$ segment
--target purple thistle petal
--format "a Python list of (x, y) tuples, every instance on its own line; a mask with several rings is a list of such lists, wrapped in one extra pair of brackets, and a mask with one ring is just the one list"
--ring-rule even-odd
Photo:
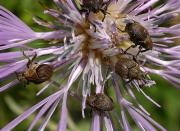
[(158, 70), (147, 68), (145, 68), (145, 70), (151, 73), (156, 74), (161, 76), (172, 84), (179, 89), (180, 87), (180, 80), (179, 75), (180, 77), (179, 73), (179, 70), (176, 70), (172, 72), (172, 70), (170, 74), (169, 72), (162, 70)]
[(38, 96), (46, 90), (53, 82), (54, 81), (51, 81), (45, 85), (36, 95), (37, 96)]
[(118, 114), (114, 109), (113, 111), (114, 115), (118, 122), (122, 130), (124, 129), (124, 126), (122, 122), (122, 118), (121, 120)]
[(73, 2), (71, 1), (73, 0), (67, 0), (67, 2), (70, 8), (73, 10), (78, 12), (78, 11), (75, 6)]
[[(35, 33), (26, 25), (20, 20), (16, 16), (6, 9), (4, 7), (0, 6), (0, 40), (2, 43), (1, 42), (1, 46), (3, 42), (4, 46), (5, 45), (12, 43), (12, 41), (18, 40), (19, 41), (24, 40), (31, 39), (35, 38)], [(7, 49), (7, 48), (8, 47), (4, 48)], [(2, 47), (1, 51), (3, 49)]]
[(104, 118), (105, 124), (107, 131), (114, 131), (113, 128), (112, 124), (111, 119), (106, 116)]
[(12, 87), (18, 83), (20, 82), (16, 79), (16, 80), (10, 82), (4, 86), (2, 87), (0, 87), (0, 92), (2, 92)]
[(39, 32), (34, 35), (36, 35), (36, 39), (42, 39), (46, 40), (53, 39), (63, 39), (63, 38), (71, 36), (71, 33), (67, 31), (59, 30), (58, 31), (46, 32)]
[(66, 59), (60, 60), (62, 61), (54, 62), (53, 64), (55, 69), (56, 68), (57, 68), (65, 65), (70, 63), (70, 62), (74, 61), (74, 59), (78, 57), (78, 56), (74, 54), (70, 56)]
[(18, 18), (12, 13), (6, 9), (4, 7), (0, 6), (0, 11), (1, 17), (5, 18), (7, 21), (5, 22), (8, 22), (12, 24), (17, 25), (15, 26), (19, 29), (24, 29), (22, 30), (26, 31), (26, 33), (31, 34), (35, 33), (27, 26)]
[(69, 14), (69, 8), (68, 10), (67, 6), (65, 6), (65, 3), (63, 1), (59, 0), (52, 0), (62, 9), (63, 9), (64, 12), (68, 14)]
[(31, 38), (33, 39), (28, 39), (23, 41), (11, 44), (6, 45), (4, 46), (0, 46), (0, 50), (3, 50), (11, 48), (20, 46), (24, 44), (29, 43), (37, 39), (38, 38)]
[(146, 120), (139, 114), (131, 108), (128, 108), (128, 110), (131, 116), (137, 124), (139, 122), (142, 126), (144, 128), (148, 131), (156, 131), (156, 129)]
[(0, 75), (1, 73), (0, 79), (1, 79), (8, 76), (9, 75), (13, 73), (14, 73), (20, 69), (22, 69), (25, 65), (27, 63), (23, 60), (24, 61), (20, 61), (15, 63), (9, 64), (5, 66), (0, 68)]
[(28, 129), (28, 131), (31, 131), (37, 122), (44, 114), (45, 112), (46, 114), (46, 112), (53, 104), (56, 100), (60, 98), (63, 93), (63, 90), (60, 90), (62, 91), (58, 94), (60, 95), (54, 96), (54, 97), (49, 99), (47, 102), (42, 108), (36, 116), (35, 118)]
[(101, 126), (100, 122), (101, 123), (100, 121), (100, 117), (98, 113), (97, 112), (93, 112), (92, 121), (91, 127), (91, 131), (100, 131), (100, 126), (101, 128), (100, 124)]
[(40, 102), (29, 109), (19, 116), (9, 123), (4, 127), (0, 130), (3, 131), (7, 131), (12, 129), (18, 125), (20, 123), (27, 118), (38, 109), (41, 107), (51, 99), (55, 97), (60, 96), (58, 95), (62, 92), (59, 91), (46, 98)]
[(150, 117), (150, 116), (141, 111), (133, 106), (132, 105), (132, 104), (128, 102), (128, 101), (124, 99), (121, 103), (123, 107), (125, 107), (128, 111), (138, 126), (142, 126), (142, 128), (144, 128), (148, 130), (149, 129), (150, 131), (152, 127), (152, 129), (154, 128), (151, 124), (151, 123), (155, 125), (155, 126), (163, 131), (166, 131), (166, 129), (164, 128), (156, 122), (151, 118)]
[[(140, 105), (136, 98), (135, 94), (133, 92), (130, 88), (131, 87), (127, 85), (126, 87), (128, 88), (128, 92), (129, 94), (132, 98), (132, 100), (133, 98), (136, 104), (137, 102), (138, 107), (144, 112), (148, 115), (150, 115), (144, 108), (141, 104)], [(140, 91), (140, 90), (137, 86), (137, 90)]]
[(138, 9), (137, 11), (138, 13), (146, 9), (154, 4), (160, 0), (149, 0), (149, 2), (148, 2), (139, 8)]
[(60, 101), (60, 99), (56, 100), (55, 102), (50, 109), (47, 114), (45, 118), (39, 128), (38, 131), (44, 131), (45, 127), (47, 126), (48, 122), (53, 114), (57, 106)]
[(61, 112), (61, 116), (58, 127), (58, 131), (66, 131), (67, 123), (67, 116), (68, 118), (67, 109), (67, 94), (69, 93), (65, 92), (63, 98), (62, 108)]
[[(156, 131), (156, 129), (142, 116), (137, 112), (130, 108), (128, 110), (131, 115), (133, 118), (135, 122), (138, 122), (142, 124), (140, 125), (144, 126), (142, 127), (149, 131)], [(161, 131), (166, 131), (163, 127), (163, 130)]]
[(155, 121), (149, 116), (142, 112), (138, 109), (133, 108), (136, 110), (136, 111), (149, 121), (153, 124), (158, 128), (163, 131), (165, 131), (167, 130)]
[(156, 102), (149, 96), (140, 88), (139, 89), (141, 92), (147, 99), (158, 107), (160, 108), (161, 106)]
[[(114, 131), (118, 130), (116, 128), (116, 124), (115, 126), (114, 120), (111, 114), (111, 112), (109, 112), (106, 114), (107, 116), (110, 120), (112, 125), (113, 131)], [(114, 110), (113, 111), (114, 113)]]
[[(0, 61), (11, 60), (16, 60), (17, 58), (24, 57), (23, 52), (22, 51), (13, 51), (15, 52), (10, 52), (0, 53)], [(35, 55), (33, 54), (37, 51), (35, 50), (31, 51), (24, 51), (24, 53), (27, 55), (25, 56), (30, 56)], [(49, 50), (43, 49), (46, 50), (46, 54), (47, 52)], [(38, 52), (42, 52), (40, 51), (37, 49)], [(42, 51), (43, 53), (43, 50)]]
[(44, 40), (53, 39), (61, 39), (65, 37), (66, 35), (66, 37), (72, 35), (67, 31), (60, 31), (62, 30), (57, 31), (41, 33), (42, 32), (36, 33), (34, 32), (20, 20), (14, 15), (12, 13), (1, 6), (0, 7), (0, 39), (1, 45), (6, 45), (0, 47), (0, 50), (2, 50), (19, 46), (24, 44), (29, 43), (35, 40), (40, 39), (46, 39)]
[(11, 60), (15, 59), (16, 58), (22, 57), (22, 52), (16, 51), (18, 52), (10, 52), (4, 53), (0, 53), (0, 61)]
[(89, 95), (91, 90), (90, 89), (91, 85), (90, 87), (90, 81), (89, 83), (90, 77), (89, 79), (90, 75), (86, 74), (84, 74), (83, 78), (84, 78), (82, 90), (82, 102), (81, 106), (82, 108), (81, 109), (82, 113), (82, 117), (85, 118), (85, 114), (84, 111), (86, 107), (86, 100), (88, 93)]
[(123, 123), (124, 127), (124, 130), (127, 131), (132, 131), (131, 126), (130, 128), (129, 122), (128, 122), (124, 112), (124, 110), (122, 110), (121, 113)]
[(87, 62), (86, 59), (82, 59), (76, 66), (75, 65), (70, 75), (68, 81), (67, 90), (68, 92), (68, 90), (76, 79), (79, 77), (85, 67)]
[(175, 77), (171, 75), (166, 74), (162, 74), (162, 77), (168, 81), (172, 84), (179, 89), (180, 89), (180, 78)]
[(122, 88), (120, 88), (117, 80), (116, 75), (114, 72), (112, 75), (112, 82), (116, 95), (117, 101), (120, 103), (123, 98), (120, 90)]

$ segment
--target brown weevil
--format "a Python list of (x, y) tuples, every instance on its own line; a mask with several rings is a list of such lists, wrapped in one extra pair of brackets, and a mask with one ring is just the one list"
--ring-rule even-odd
[(107, 13), (107, 9), (112, 0), (109, 0), (105, 2), (102, 0), (82, 0), (81, 9), (80, 8), (80, 13), (85, 13), (87, 19), (88, 17), (90, 13), (90, 12), (97, 13), (100, 11), (102, 12), (104, 16), (102, 20), (103, 22), (105, 18)]
[(37, 84), (40, 84), (44, 82), (49, 80), (52, 77), (53, 73), (53, 66), (49, 64), (41, 64), (35, 63), (33, 62), (37, 56), (37, 54), (34, 55), (32, 59), (28, 59), (30, 58), (24, 54), (24, 51), (23, 54), (28, 60), (27, 66), (27, 70), (26, 68), (23, 72), (16, 72), (17, 79), (20, 81), (25, 82), (28, 84), (30, 82)]
[(87, 96), (87, 100), (86, 101), (87, 105), (88, 105), (93, 109), (97, 110), (98, 111), (110, 111), (114, 109), (114, 105), (112, 99), (103, 93), (98, 93), (94, 95)]
[[(128, 48), (127, 48), (125, 52), (132, 47), (135, 47), (139, 45), (139, 51), (136, 56), (141, 52), (144, 52), (148, 50), (151, 50), (153, 46), (153, 43), (150, 35), (146, 28), (144, 27), (139, 23), (133, 20), (128, 20), (126, 21), (125, 32), (127, 32), (130, 38), (130, 40), (136, 45), (133, 45)], [(141, 49), (144, 48), (144, 50)]]
[(131, 58), (127, 57), (127, 55), (123, 54), (121, 55), (120, 55), (116, 63), (115, 64), (115, 72), (123, 79), (128, 79), (129, 81), (127, 83), (131, 82), (133, 80), (145, 80), (146, 76), (146, 73), (141, 70), (139, 64)]

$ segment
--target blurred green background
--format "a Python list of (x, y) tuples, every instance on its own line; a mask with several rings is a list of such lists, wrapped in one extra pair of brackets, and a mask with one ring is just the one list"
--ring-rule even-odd
[[(157, 85), (151, 88), (145, 89), (145, 92), (151, 96), (156, 101), (163, 107), (161, 108), (157, 108), (142, 96), (137, 93), (139, 99), (142, 104), (151, 114), (154, 119), (170, 131), (180, 131), (180, 91), (175, 88), (170, 84), (163, 79), (156, 76), (152, 76), (152, 79), (156, 79)], [(0, 128), (9, 122), (24, 111), (26, 109), (30, 107), (39, 101), (53, 92), (53, 88), (39, 97), (36, 97), (36, 93), (39, 91), (42, 86), (38, 87), (31, 84), (25, 88), (20, 84), (0, 94)], [(32, 17), (36, 15), (46, 18), (46, 16), (42, 13), (43, 9), (40, 5), (37, 0), (0, 0), (0, 4), (2, 5), (11, 11), (27, 24), (37, 31), (39, 30), (38, 26), (33, 22)], [(87, 119), (82, 119), (81, 114), (80, 106), (77, 102), (72, 100), (69, 105), (70, 109), (69, 111), (71, 115), (69, 119), (69, 123), (70, 131), (88, 131), (90, 127), (90, 118), (87, 113)], [(28, 126), (34, 118), (33, 114), (30, 118), (23, 122), (14, 129), (14, 131), (26, 131)], [(59, 112), (57, 111), (53, 118), (48, 125), (47, 131), (55, 131), (59, 116)], [(52, 0), (44, 0), (48, 5), (53, 6)], [(134, 131), (139, 130), (134, 127)]]

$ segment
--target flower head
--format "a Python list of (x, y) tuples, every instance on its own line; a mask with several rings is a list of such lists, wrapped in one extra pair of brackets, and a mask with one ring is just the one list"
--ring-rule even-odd
[[(152, 86), (156, 82), (150, 78), (149, 74), (152, 73), (160, 75), (178, 88), (180, 87), (180, 73), (179, 46), (174, 44), (176, 39), (180, 38), (180, 27), (178, 24), (167, 27), (161, 25), (177, 16), (180, 9), (180, 4), (179, 0), (169, 0), (162, 5), (156, 4), (159, 0), (139, 0), (135, 1), (129, 0), (115, 0), (103, 1), (102, 7), (98, 7), (98, 11), (91, 10), (91, 8), (87, 9), (88, 13), (81, 10), (77, 4), (72, 0), (54, 0), (59, 9), (45, 9), (45, 13), (54, 17), (54, 21), (49, 22), (39, 19), (33, 19), (39, 24), (49, 28), (54, 31), (48, 32), (34, 32), (15, 16), (11, 12), (0, 6), (0, 50), (4, 51), (0, 55), (0, 59), (4, 64), (0, 67), (1, 79), (8, 79), (12, 74), (15, 80), (0, 88), (0, 92), (5, 90), (20, 82), (17, 78), (14, 72), (21, 72), (27, 70), (27, 65), (28, 59), (24, 56), (31, 57), (35, 54), (39, 57), (46, 55), (47, 57), (37, 63), (39, 64), (48, 63), (52, 65), (54, 72), (58, 72), (60, 69), (63, 70), (59, 75), (55, 74), (51, 80), (47, 81), (46, 86), (36, 95), (40, 94), (52, 84), (57, 85), (60, 89), (26, 111), (21, 115), (1, 129), (3, 131), (11, 130), (13, 128), (34, 112), (39, 109), (39, 113), (35, 117), (28, 130), (31, 131), (39, 119), (46, 114), (44, 120), (38, 130), (44, 130), (48, 122), (59, 103), (62, 103), (61, 110), (61, 117), (58, 126), (58, 130), (62, 131), (66, 130), (68, 113), (67, 104), (68, 94), (77, 97), (82, 106), (82, 116), (85, 117), (84, 109), (88, 106), (86, 99), (93, 94), (103, 93), (105, 96), (107, 88), (113, 88), (116, 98), (112, 103), (118, 103), (121, 109), (120, 114), (114, 109), (100, 113), (97, 109), (93, 109), (91, 131), (97, 131), (101, 130), (101, 124), (103, 120), (108, 131), (116, 130), (112, 117), (115, 116), (122, 130), (130, 131), (131, 127), (126, 116), (128, 112), (138, 127), (143, 130), (153, 131), (157, 128), (164, 131), (165, 129), (151, 118), (150, 115), (137, 100), (132, 88), (136, 88), (138, 92), (142, 93), (146, 98), (159, 107), (161, 106), (142, 91), (145, 86)], [(57, 44), (48, 43), (48, 47), (40, 48), (33, 48), (26, 44), (39, 39), (46, 40), (59, 43)], [(79, 81), (79, 87), (82, 91), (82, 94), (77, 94), (72, 91), (73, 82)], [(56, 82), (53, 78), (60, 79), (60, 75), (64, 77), (68, 81), (61, 83)], [(21, 50), (10, 52), (5, 49), (21, 48)], [(126, 94), (132, 98), (131, 100), (127, 100)], [(119, 85), (119, 80), (124, 83)], [(110, 81), (112, 85), (107, 86)], [(81, 1), (80, 4), (86, 4)], [(127, 92), (125, 95), (123, 92)]]

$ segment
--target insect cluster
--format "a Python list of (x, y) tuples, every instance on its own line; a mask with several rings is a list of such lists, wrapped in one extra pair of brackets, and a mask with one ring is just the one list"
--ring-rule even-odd
[(29, 59), (24, 53), (23, 51), (24, 56), (28, 58), (27, 68), (22, 72), (16, 72), (16, 75), (18, 80), (26, 83), (29, 84), (29, 82), (31, 82), (35, 84), (40, 84), (46, 81), (50, 80), (51, 76), (52, 78), (53, 72), (53, 66), (49, 64), (42, 64), (34, 63), (34, 61), (37, 56), (36, 53), (32, 59)]
[[(139, 87), (144, 87), (147, 81), (146, 82), (147, 77), (147, 73), (143, 71), (142, 70), (140, 64), (140, 63), (137, 58), (139, 54), (147, 51), (152, 49), (153, 47), (153, 43), (150, 35), (146, 28), (138, 22), (132, 19), (126, 19), (126, 21), (124, 21), (125, 25), (125, 30), (121, 32), (125, 32), (128, 35), (129, 39), (133, 44), (125, 50), (116, 56), (116, 60), (113, 66), (115, 73), (119, 75), (122, 79), (126, 81), (126, 84), (136, 80), (139, 85)], [(79, 10), (81, 14), (85, 14), (87, 21), (89, 16), (90, 12), (95, 13), (102, 12), (104, 16), (102, 20), (103, 22), (106, 16), (108, 7), (112, 1), (113, 0), (109, 0), (105, 2), (103, 1), (105, 0), (82, 0), (81, 9)], [(104, 94), (100, 93), (99, 93), (95, 95), (91, 95), (87, 97), (87, 105), (88, 105), (93, 109), (97, 110), (98, 111), (111, 111), (113, 108), (113, 103), (109, 97)], [(127, 51), (131, 48), (135, 48), (136, 47), (139, 46), (137, 54), (131, 54)], [(112, 66), (113, 60), (111, 62), (111, 58), (107, 58), (108, 62), (108, 66)], [(96, 27), (94, 24), (95, 29), (96, 31)]]
[[(151, 50), (153, 46), (153, 43), (149, 33), (146, 28), (139, 23), (131, 19), (130, 19), (124, 22), (126, 23), (125, 28), (124, 32), (129, 36), (129, 40), (134, 44), (121, 53), (116, 56), (116, 61), (113, 63), (110, 58), (108, 59), (110, 64), (109, 63), (109, 67), (113, 65), (114, 72), (119, 75), (122, 79), (126, 81), (126, 83), (132, 82), (133, 80), (140, 81), (146, 81), (147, 74), (141, 70), (141, 67), (137, 58), (139, 54), (148, 50)], [(50, 80), (53, 74), (53, 69), (52, 65), (48, 64), (42, 64), (34, 63), (34, 59), (35, 59), (37, 55), (35, 55), (31, 60), (23, 53), (28, 59), (27, 68), (22, 72), (20, 72), (16, 73), (17, 78), (20, 82), (21, 81), (28, 83), (31, 82), (37, 84), (43, 83), (44, 82)], [(106, 16), (108, 7), (112, 1), (113, 0), (106, 0), (108, 1), (100, 0), (82, 0), (81, 7), (82, 8), (78, 9), (81, 14), (85, 14), (87, 21), (89, 16), (90, 12), (95, 13), (102, 12), (104, 16), (102, 20), (103, 22)], [(109, 97), (103, 93), (96, 93), (98, 94), (88, 96), (87, 99), (86, 104), (90, 106), (93, 110), (96, 110), (101, 112), (108, 111), (112, 111), (114, 107), (113, 101), (112, 101), (110, 97)], [(135, 55), (129, 54), (128, 51), (131, 48), (136, 48), (134, 47), (139, 46), (139, 50), (137, 54)], [(139, 84), (140, 87), (145, 86)]]
[[(124, 51), (124, 54), (120, 54), (122, 55), (118, 56), (118, 60), (115, 65), (115, 72), (123, 79), (129, 79), (128, 83), (129, 82), (132, 82), (130, 81), (135, 80), (141, 81), (139, 80), (145, 81), (147, 74), (141, 70), (138, 60), (136, 59), (140, 52), (144, 52), (152, 49), (153, 45), (153, 43), (150, 35), (146, 28), (139, 23), (131, 19), (127, 19), (129, 20), (126, 20), (125, 32), (129, 35), (129, 39), (135, 44), (133, 45), (132, 45)], [(127, 52), (131, 47), (137, 47), (135, 46), (139, 46), (139, 50), (136, 56), (129, 54), (133, 56), (133, 58), (130, 58)], [(138, 85), (141, 86), (143, 85)]]
[[(131, 47), (135, 48), (133, 47), (139, 46), (139, 50), (137, 54), (136, 53), (136, 57), (138, 56), (140, 52), (144, 52), (148, 50), (151, 50), (153, 46), (153, 43), (149, 33), (146, 28), (139, 23), (131, 19), (128, 19), (124, 22), (126, 23), (125, 30), (122, 32), (126, 32), (129, 36), (129, 39), (135, 44), (131, 46), (125, 50), (125, 54)], [(77, 8), (81, 14), (85, 14), (87, 21), (89, 16), (89, 15), (91, 12), (95, 13), (102, 12), (104, 16), (102, 20), (103, 22), (106, 16), (108, 7), (112, 1), (113, 0), (106, 0), (108, 1), (100, 0), (82, 0), (81, 5), (80, 3), (81, 9)], [(96, 30), (96, 25), (90, 22), (95, 28), (95, 32)]]

